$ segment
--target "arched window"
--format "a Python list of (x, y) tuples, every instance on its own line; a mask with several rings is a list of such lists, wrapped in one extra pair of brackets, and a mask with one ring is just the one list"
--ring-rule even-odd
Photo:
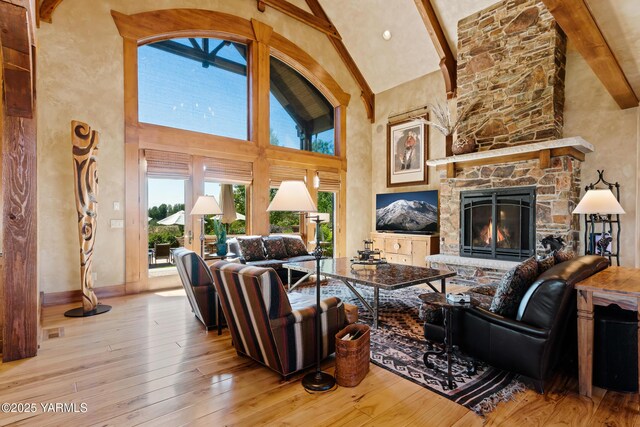
[(138, 50), (138, 113), (140, 122), (234, 138), (244, 140), (248, 139), (247, 111), (248, 107), (247, 46), (241, 43), (211, 38), (182, 38), (162, 41), (140, 46)]
[(295, 70), (277, 58), (270, 56), (270, 145), (280, 146), (319, 153), (335, 155), (334, 121), (334, 108), (319, 90), (304, 77)]

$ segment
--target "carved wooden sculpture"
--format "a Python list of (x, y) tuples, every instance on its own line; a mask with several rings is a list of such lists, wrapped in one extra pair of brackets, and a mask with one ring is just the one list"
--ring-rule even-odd
[(92, 267), (93, 255), (97, 225), (97, 198), (98, 190), (97, 161), (99, 134), (91, 129), (87, 124), (77, 121), (71, 121), (72, 134), (74, 177), (80, 248), (80, 264), (82, 299), (83, 307), (65, 312), (66, 316), (73, 317), (88, 316), (102, 313), (111, 310), (110, 306), (98, 304), (98, 300), (93, 289)]

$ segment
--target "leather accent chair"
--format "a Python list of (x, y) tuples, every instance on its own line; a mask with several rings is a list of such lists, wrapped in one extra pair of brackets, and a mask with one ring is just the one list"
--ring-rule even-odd
[(506, 318), (479, 307), (460, 311), (460, 316), (454, 320), (458, 344), (464, 352), (495, 367), (520, 374), (531, 379), (539, 392), (543, 394), (545, 381), (549, 379), (561, 358), (569, 357), (577, 352), (576, 330), (577, 326), (577, 314), (575, 284), (608, 267), (609, 263), (607, 259), (599, 256), (590, 255), (573, 259), (556, 265), (540, 275), (528, 289), (519, 306), (516, 319)]
[(193, 312), (207, 330), (217, 327), (219, 335), (221, 332), (223, 320), (221, 317), (218, 296), (214, 286), (213, 279), (209, 268), (202, 258), (194, 252), (183, 248), (179, 248), (174, 251), (174, 255), (177, 269)]
[[(294, 373), (314, 365), (316, 361), (316, 349), (315, 324), (316, 314), (315, 296), (286, 292), (276, 272), (273, 269), (219, 261), (211, 266), (216, 289), (220, 296), (222, 308), (228, 323), (234, 345), (238, 353), (249, 357), (282, 375), (285, 380)], [(322, 332), (322, 359), (335, 352), (335, 336), (346, 324), (345, 310), (342, 301), (335, 296), (321, 300)]]

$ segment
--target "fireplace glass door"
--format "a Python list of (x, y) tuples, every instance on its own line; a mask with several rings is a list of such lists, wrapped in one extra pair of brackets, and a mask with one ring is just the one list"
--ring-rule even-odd
[(531, 188), (523, 189), (495, 190), (465, 192), (461, 194), (461, 256), (511, 260), (519, 260), (532, 256), (535, 252), (535, 189)]

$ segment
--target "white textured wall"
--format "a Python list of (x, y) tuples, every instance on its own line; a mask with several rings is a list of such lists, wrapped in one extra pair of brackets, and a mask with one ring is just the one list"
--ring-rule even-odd
[[(264, 13), (257, 12), (255, 0), (105, 0), (101, 1), (65, 0), (55, 11), (52, 24), (42, 23), (38, 33), (38, 176), (39, 276), (40, 290), (46, 293), (79, 289), (79, 261), (70, 136), (70, 121), (74, 119), (85, 121), (101, 133), (99, 164), (99, 217), (93, 270), (98, 274), (97, 287), (124, 283), (124, 230), (109, 228), (110, 219), (124, 219), (124, 125), (122, 41), (110, 14), (111, 9), (128, 14), (151, 10), (181, 7), (209, 9), (237, 15), (246, 19), (255, 18), (274, 27), (275, 31), (290, 39), (318, 61), (352, 97), (347, 114), (347, 155), (349, 162), (347, 181), (347, 251), (353, 252), (370, 231), (371, 215), (371, 128), (359, 96), (361, 92), (325, 35), (270, 8)], [(115, 201), (120, 202), (121, 209), (118, 213), (112, 209)]]
[[(437, 71), (403, 84), (392, 89), (382, 92), (376, 96), (376, 120), (372, 127), (372, 157), (373, 165), (371, 173), (371, 201), (372, 207), (371, 230), (375, 230), (375, 194), (379, 193), (430, 190), (439, 188), (439, 180), (434, 167), (428, 167), (429, 178), (427, 185), (409, 186), (387, 188), (386, 166), (387, 146), (387, 125), (390, 115), (406, 112), (438, 101), (442, 103), (446, 101), (444, 82), (441, 72)], [(428, 145), (428, 158), (440, 158), (445, 156), (445, 137), (436, 130), (428, 127), (429, 140)], [(455, 110), (455, 104), (450, 103), (453, 109)]]
[(637, 211), (638, 169), (638, 108), (621, 110), (580, 54), (569, 44), (567, 55), (565, 89), (564, 136), (581, 136), (595, 146), (595, 152), (587, 155), (582, 170), (582, 187), (598, 179), (597, 170), (605, 169), (605, 178), (611, 182), (618, 181), (621, 185), (621, 204), (627, 213), (622, 216), (621, 255), (621, 265), (631, 267), (635, 265), (638, 249), (636, 222)]

